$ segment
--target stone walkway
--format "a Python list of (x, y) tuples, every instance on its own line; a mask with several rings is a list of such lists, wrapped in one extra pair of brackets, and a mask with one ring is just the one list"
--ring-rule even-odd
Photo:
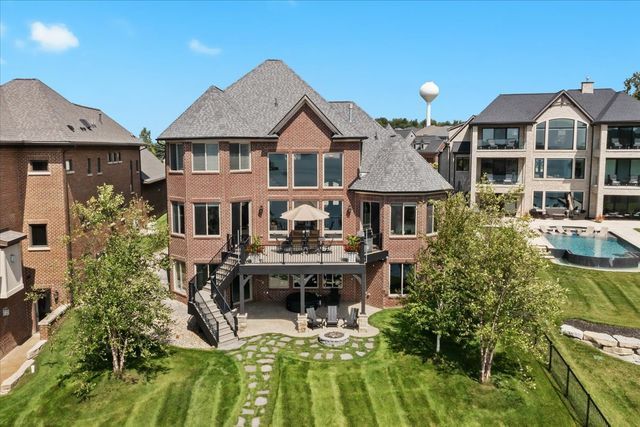
[(271, 386), (274, 367), (278, 354), (284, 354), (288, 356), (319, 362), (326, 361), (339, 362), (352, 360), (364, 357), (376, 347), (376, 339), (372, 337), (367, 338), (351, 337), (348, 343), (341, 347), (327, 347), (319, 343), (315, 337), (309, 338), (296, 338), (279, 334), (268, 334), (251, 337), (247, 339), (247, 343), (240, 349), (231, 351), (228, 354), (239, 362), (242, 368), (242, 374), (246, 376), (247, 396), (236, 425), (258, 427), (265, 414), (265, 408), (271, 397)]

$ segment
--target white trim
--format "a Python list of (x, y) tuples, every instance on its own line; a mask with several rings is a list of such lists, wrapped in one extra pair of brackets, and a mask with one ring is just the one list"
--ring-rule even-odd
[[(388, 273), (387, 292), (387, 296), (395, 298), (399, 298), (406, 297), (407, 293), (405, 292), (404, 271), (404, 265), (412, 265), (415, 273), (415, 264), (408, 262), (395, 262), (389, 261), (388, 266)], [(390, 286), (391, 288), (391, 266), (395, 264), (396, 265), (401, 265), (401, 293), (391, 293)]]
[[(320, 173), (320, 169), (318, 164), (319, 162), (319, 157), (318, 152), (297, 152), (292, 154), (292, 189), (319, 189)], [(295, 155), (316, 155), (316, 186), (295, 186)]]
[[(417, 226), (418, 220), (417, 202), (393, 202), (388, 204), (390, 208), (389, 217), (389, 234), (390, 238), (408, 238), (417, 236)], [(415, 209), (415, 213), (414, 228), (415, 234), (404, 234), (405, 222), (405, 206), (413, 206)], [(402, 205), (402, 228), (403, 234), (395, 234), (392, 232), (393, 216), (393, 205)]]
[[(220, 173), (220, 148), (218, 142), (191, 142), (191, 169), (192, 173), (197, 174), (216, 173)], [(205, 147), (204, 155), (205, 169), (203, 170), (196, 170), (194, 167), (195, 156), (194, 155), (194, 151), (193, 147), (196, 145), (204, 145)], [(208, 169), (209, 165), (208, 163), (207, 148), (208, 145), (213, 145), (217, 146), (217, 153), (216, 158), (217, 162), (217, 169)]]
[[(251, 153), (252, 155), (251, 142), (229, 142), (229, 169), (230, 173), (234, 173), (251, 172), (252, 168)], [(248, 169), (232, 169), (231, 164), (231, 145), (247, 145), (249, 148), (248, 157), (249, 161), (249, 165)], [(240, 167), (242, 163), (241, 149), (239, 149), (239, 155), (238, 159)]]
[[(267, 155), (267, 189), (289, 189), (289, 153), (273, 152), (269, 152)], [(270, 170), (269, 165), (270, 161), (269, 157), (272, 155), (285, 155), (286, 176), (287, 182), (285, 186), (270, 186)]]
[[(335, 152), (328, 152), (322, 153), (322, 189), (343, 189), (344, 185), (344, 153), (341, 151), (337, 151)], [(326, 166), (325, 156), (330, 155), (334, 155), (336, 154), (340, 154), (341, 170), (341, 186), (329, 186), (325, 185), (326, 177), (326, 171), (325, 164)]]
[(322, 220), (321, 223), (322, 235), (326, 238), (328, 233), (333, 237), (343, 239), (344, 227), (344, 201), (341, 199), (329, 199), (321, 201), (322, 209), (326, 212), (325, 208), (325, 204), (331, 202), (340, 202), (341, 224), (341, 230), (326, 230), (324, 224), (325, 220)]
[[(221, 227), (221, 211), (219, 202), (192, 202), (193, 238), (218, 238), (222, 235), (220, 233)], [(218, 209), (218, 234), (196, 234), (196, 205), (205, 205), (205, 219), (208, 229), (208, 210), (209, 206), (216, 206)]]
[[(186, 273), (187, 268), (186, 261), (180, 260), (174, 258), (172, 259), (173, 263), (172, 269), (173, 281), (173, 290), (178, 293), (182, 295), (186, 295), (187, 291), (184, 287), (185, 285), (184, 280)], [(178, 280), (177, 275), (176, 267), (178, 266), (178, 263), (182, 263), (184, 265), (184, 269), (182, 271), (183, 276), (183, 280)], [(182, 287), (178, 288), (175, 284), (182, 282)]]
[(238, 201), (233, 201), (229, 202), (229, 214), (230, 212), (229, 221), (229, 230), (230, 228), (232, 238), (234, 238), (233, 231), (233, 204), (238, 203), (249, 203), (248, 209), (249, 221), (249, 236), (253, 236), (252, 223), (252, 200), (240, 200)]
[[(186, 224), (184, 224), (184, 221), (186, 217), (186, 212), (184, 212), (185, 207), (185, 203), (180, 201), (170, 200), (171, 211), (169, 216), (170, 222), (171, 220), (170, 229), (170, 234), (172, 235), (184, 237), (186, 233)], [(183, 206), (183, 223), (179, 223), (179, 227), (177, 228), (182, 228), (181, 225), (184, 226), (184, 233), (182, 233), (178, 231), (174, 231), (173, 226), (174, 209), (174, 204)], [(177, 220), (180, 220), (179, 216)]]
[(290, 201), (287, 199), (268, 199), (267, 202), (267, 213), (266, 217), (267, 223), (267, 240), (271, 241), (275, 241), (276, 239), (272, 237), (272, 232), (275, 237), (277, 235), (286, 236), (289, 234), (290, 226), (290, 221), (286, 220), (287, 226), (287, 230), (270, 230), (270, 213), (271, 205), (270, 207), (271, 202), (286, 202), (286, 210), (289, 210), (290, 205)]

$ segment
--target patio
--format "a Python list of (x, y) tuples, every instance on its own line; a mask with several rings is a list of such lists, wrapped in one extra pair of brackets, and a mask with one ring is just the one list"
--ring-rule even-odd
[[(237, 333), (240, 338), (245, 338), (257, 335), (269, 333), (277, 333), (295, 337), (311, 337), (319, 335), (322, 331), (333, 330), (338, 330), (342, 332), (348, 332), (350, 336), (357, 337), (372, 337), (379, 333), (378, 329), (369, 324), (367, 328), (366, 332), (361, 332), (356, 329), (348, 329), (340, 327), (336, 328), (319, 328), (313, 329), (307, 328), (306, 332), (297, 332), (297, 325), (298, 314), (287, 310), (283, 301), (273, 302), (259, 301), (261, 302), (247, 302), (245, 305), (247, 316), (245, 328)], [(360, 302), (343, 302), (338, 305), (338, 317), (342, 326), (342, 319), (347, 318), (350, 308), (360, 308)], [(316, 309), (316, 313), (319, 319), (325, 319), (327, 316), (327, 306), (323, 305)], [(366, 312), (369, 316), (381, 310), (372, 306), (366, 305)]]

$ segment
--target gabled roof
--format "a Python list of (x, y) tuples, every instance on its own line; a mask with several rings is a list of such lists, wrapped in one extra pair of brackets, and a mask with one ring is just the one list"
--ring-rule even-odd
[(415, 132), (416, 136), (437, 136), (448, 137), (448, 131), (449, 127), (445, 126), (438, 126), (433, 125), (429, 126), (426, 126), (416, 131)]
[(112, 119), (101, 110), (72, 103), (38, 79), (14, 79), (0, 86), (0, 143), (9, 144), (35, 144), (40, 143), (57, 144), (140, 145), (139, 140), (127, 130)]
[(640, 122), (640, 102), (623, 92), (617, 92), (612, 89), (596, 89), (591, 93), (583, 93), (578, 88), (551, 93), (519, 94), (503, 94), (494, 99), (481, 113), (472, 120), (472, 124), (502, 124), (533, 123), (558, 97), (565, 96), (589, 117), (592, 123)]
[(350, 186), (350, 190), (363, 192), (384, 193), (432, 193), (452, 190), (451, 185), (415, 150), (411, 146), (406, 144), (404, 139), (399, 136), (389, 136), (377, 153), (375, 161), (367, 173)]
[(432, 135), (417, 136), (413, 142), (414, 146), (418, 144), (422, 144), (422, 148), (418, 149), (418, 151), (432, 154), (439, 153), (444, 149), (444, 144), (447, 139), (446, 137)]
[(144, 184), (149, 184), (164, 180), (165, 178), (165, 164), (145, 147), (140, 147), (140, 158), (141, 166), (140, 164), (141, 177)]
[(238, 137), (251, 137), (255, 138), (268, 137), (270, 133), (305, 96), (328, 120), (342, 138), (363, 138), (363, 136), (352, 127), (346, 118), (342, 117), (330, 104), (283, 62), (279, 60), (266, 60), (223, 91), (215, 87), (209, 89), (191, 106), (163, 132), (159, 135), (158, 139)]
[(279, 134), (284, 127), (286, 126), (296, 113), (305, 106), (308, 106), (325, 125), (336, 135), (341, 135), (340, 131), (339, 131), (329, 119), (310, 99), (307, 95), (304, 95), (281, 120), (275, 126), (269, 133), (270, 135), (275, 134)]

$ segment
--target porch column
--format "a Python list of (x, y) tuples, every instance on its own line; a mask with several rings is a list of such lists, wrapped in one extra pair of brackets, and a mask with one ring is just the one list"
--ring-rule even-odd
[(247, 279), (246, 275), (240, 275), (239, 279), (239, 310), (240, 314), (244, 314), (245, 312), (245, 300), (244, 289)]
[(366, 270), (364, 270), (362, 274), (360, 276), (361, 298), (361, 312), (362, 314), (366, 314), (366, 290), (367, 286), (366, 277)]
[(300, 275), (300, 312), (297, 316), (297, 326), (298, 332), (306, 332), (307, 324), (307, 317), (305, 309), (305, 287), (306, 283), (304, 275)]

